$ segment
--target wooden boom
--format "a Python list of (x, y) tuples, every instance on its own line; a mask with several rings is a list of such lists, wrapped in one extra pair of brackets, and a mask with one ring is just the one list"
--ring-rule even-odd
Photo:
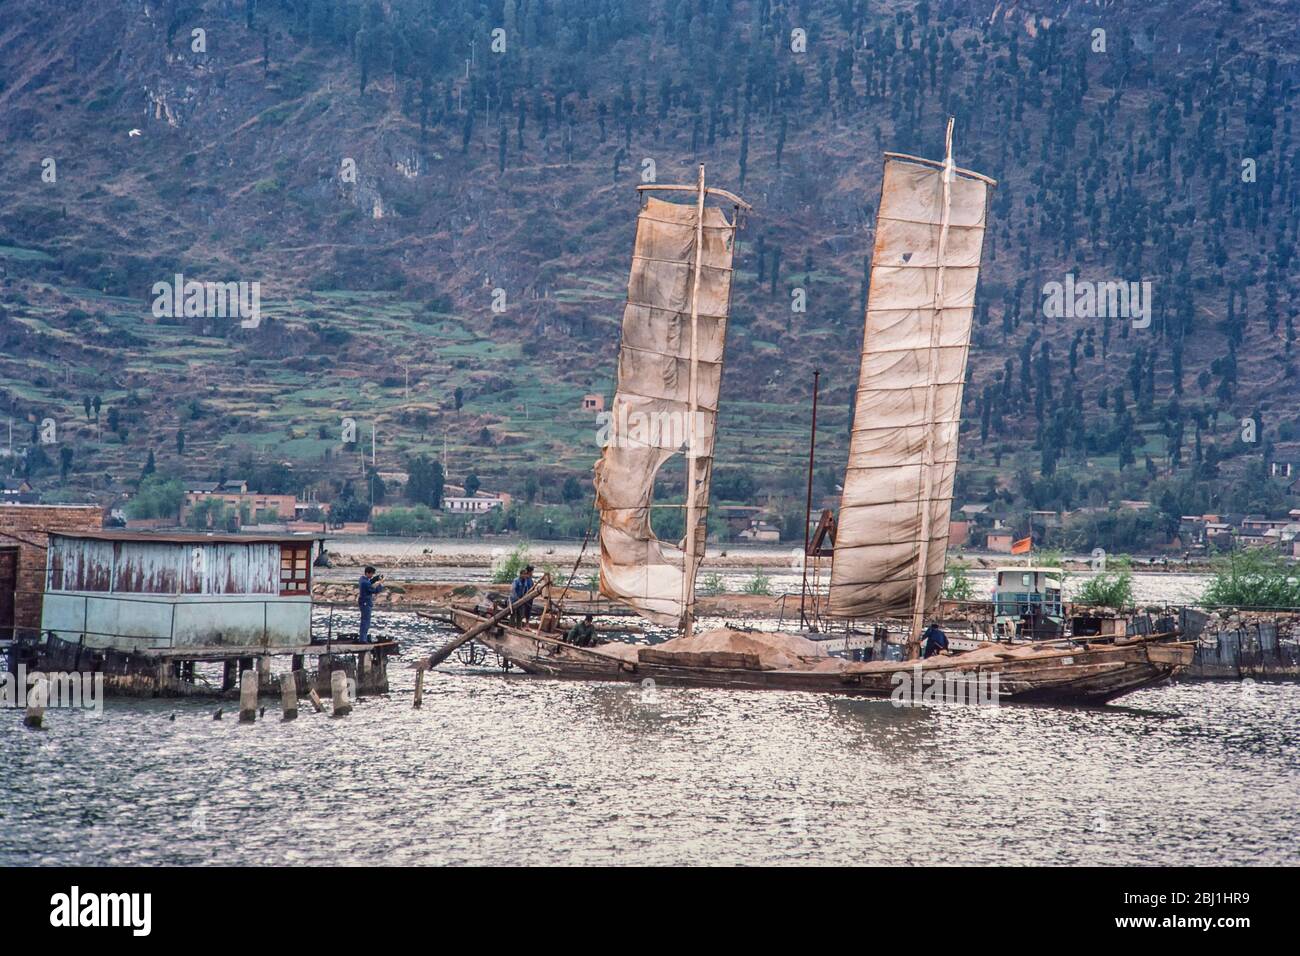
[(499, 623), (512, 613), (516, 607), (530, 601), (541, 593), (544, 588), (550, 584), (549, 575), (544, 575), (536, 585), (517, 600), (510, 603), (503, 609), (495, 613), (485, 621), (470, 628), (432, 654), (425, 667), (434, 668), (444, 661), (458, 648), (470, 640)]

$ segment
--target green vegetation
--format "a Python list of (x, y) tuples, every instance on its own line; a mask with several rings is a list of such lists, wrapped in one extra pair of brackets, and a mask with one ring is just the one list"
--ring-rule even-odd
[(142, 480), (137, 492), (126, 507), (127, 516), (132, 519), (174, 518), (178, 515), (185, 500), (184, 490), (180, 480), (164, 479), (156, 475), (152, 475)]
[(761, 569), (756, 569), (754, 576), (745, 583), (742, 587), (742, 593), (753, 595), (769, 595), (772, 593), (770, 589), (771, 581), (770, 577), (764, 573)]
[(718, 595), (726, 592), (725, 583), (721, 575), (715, 572), (710, 572), (704, 576), (699, 591), (701, 595)]
[(515, 580), (522, 568), (531, 563), (528, 544), (525, 542), (518, 545), (494, 564), (492, 570), (491, 581), (496, 584), (507, 584)]
[(969, 577), (968, 572), (969, 565), (960, 561), (950, 561), (946, 567), (942, 593), (942, 597), (947, 600), (960, 601), (969, 601), (974, 599), (974, 587)]
[(1126, 556), (1112, 556), (1107, 558), (1106, 567), (1083, 583), (1074, 599), (1078, 603), (1117, 609), (1131, 607), (1133, 602), (1133, 578), (1130, 559)]
[(1216, 560), (1213, 577), (1202, 595), (1204, 604), (1215, 606), (1274, 608), (1300, 608), (1300, 569), (1280, 554), (1259, 547), (1233, 552)]
[(373, 531), (378, 534), (407, 536), (436, 534), (442, 529), (443, 519), (425, 505), (421, 504), (410, 508), (398, 507), (391, 508), (375, 515), (371, 519)]

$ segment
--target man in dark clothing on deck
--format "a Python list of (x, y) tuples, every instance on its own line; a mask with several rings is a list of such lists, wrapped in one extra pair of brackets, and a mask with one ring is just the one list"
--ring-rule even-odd
[(369, 632), (374, 599), (374, 595), (381, 592), (383, 588), (381, 582), (384, 576), (376, 574), (376, 569), (372, 566), (367, 566), (359, 580), (359, 593), (358, 604), (360, 612), (359, 642), (369, 643)]
[(928, 658), (948, 649), (949, 645), (947, 637), (937, 624), (932, 622), (924, 635), (923, 659)]
[(526, 565), (519, 573), (512, 586), (511, 600), (515, 605), (512, 612), (512, 623), (516, 626), (527, 624), (531, 616), (532, 604), (532, 599), (522, 603), (518, 603), (535, 585), (532, 575), (534, 568), (530, 565)]
[(585, 647), (594, 646), (596, 639), (596, 632), (591, 614), (586, 614), (582, 621), (573, 625), (566, 634), (566, 641), (576, 646)]

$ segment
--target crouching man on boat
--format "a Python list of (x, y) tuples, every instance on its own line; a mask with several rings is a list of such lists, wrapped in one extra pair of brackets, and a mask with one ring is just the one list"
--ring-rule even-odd
[(596, 642), (596, 632), (591, 614), (586, 614), (582, 621), (574, 624), (567, 632), (565, 638), (567, 642), (580, 647), (587, 647), (594, 646)]
[(922, 657), (926, 659), (949, 649), (949, 643), (945, 633), (932, 621), (924, 635), (925, 640)]
[(374, 599), (374, 595), (381, 592), (383, 588), (381, 582), (384, 576), (376, 574), (376, 569), (372, 566), (367, 566), (359, 580), (359, 592), (358, 603), (360, 614), (359, 643), (369, 643), (369, 633)]
[(513, 583), (511, 599), (513, 605), (512, 616), (512, 623), (516, 626), (522, 626), (528, 623), (531, 617), (532, 607), (532, 600), (519, 603), (526, 593), (533, 588), (535, 584), (533, 580), (533, 566), (527, 565), (520, 571), (518, 576)]

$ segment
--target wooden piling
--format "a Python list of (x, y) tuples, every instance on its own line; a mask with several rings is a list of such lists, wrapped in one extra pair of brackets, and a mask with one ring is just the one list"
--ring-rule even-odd
[(298, 714), (296, 677), (293, 672), (281, 675), (280, 684), (283, 720), (291, 720), (296, 718)]
[(258, 683), (257, 672), (250, 668), (242, 671), (240, 689), (240, 707), (239, 718), (240, 722), (252, 722), (256, 720), (257, 713)]
[(414, 708), (420, 708), (422, 705), (423, 689), (424, 679), (427, 667), (423, 666), (426, 662), (422, 662), (417, 668), (414, 697), (413, 704)]
[(309, 687), (309, 698), (314, 708), (317, 713), (323, 712), (324, 706), (317, 690), (313, 687)]
[(333, 716), (338, 717), (345, 716), (351, 712), (352, 706), (348, 698), (347, 675), (343, 669), (331, 671), (331, 684)]
[(226, 659), (223, 663), (223, 672), (222, 693), (232, 691), (235, 687), (238, 670), (238, 662), (233, 659)]
[(26, 713), (24, 719), (24, 726), (33, 729), (42, 729), (44, 713), (48, 703), (49, 687), (46, 675), (42, 673), (37, 673), (32, 688), (28, 693)]

